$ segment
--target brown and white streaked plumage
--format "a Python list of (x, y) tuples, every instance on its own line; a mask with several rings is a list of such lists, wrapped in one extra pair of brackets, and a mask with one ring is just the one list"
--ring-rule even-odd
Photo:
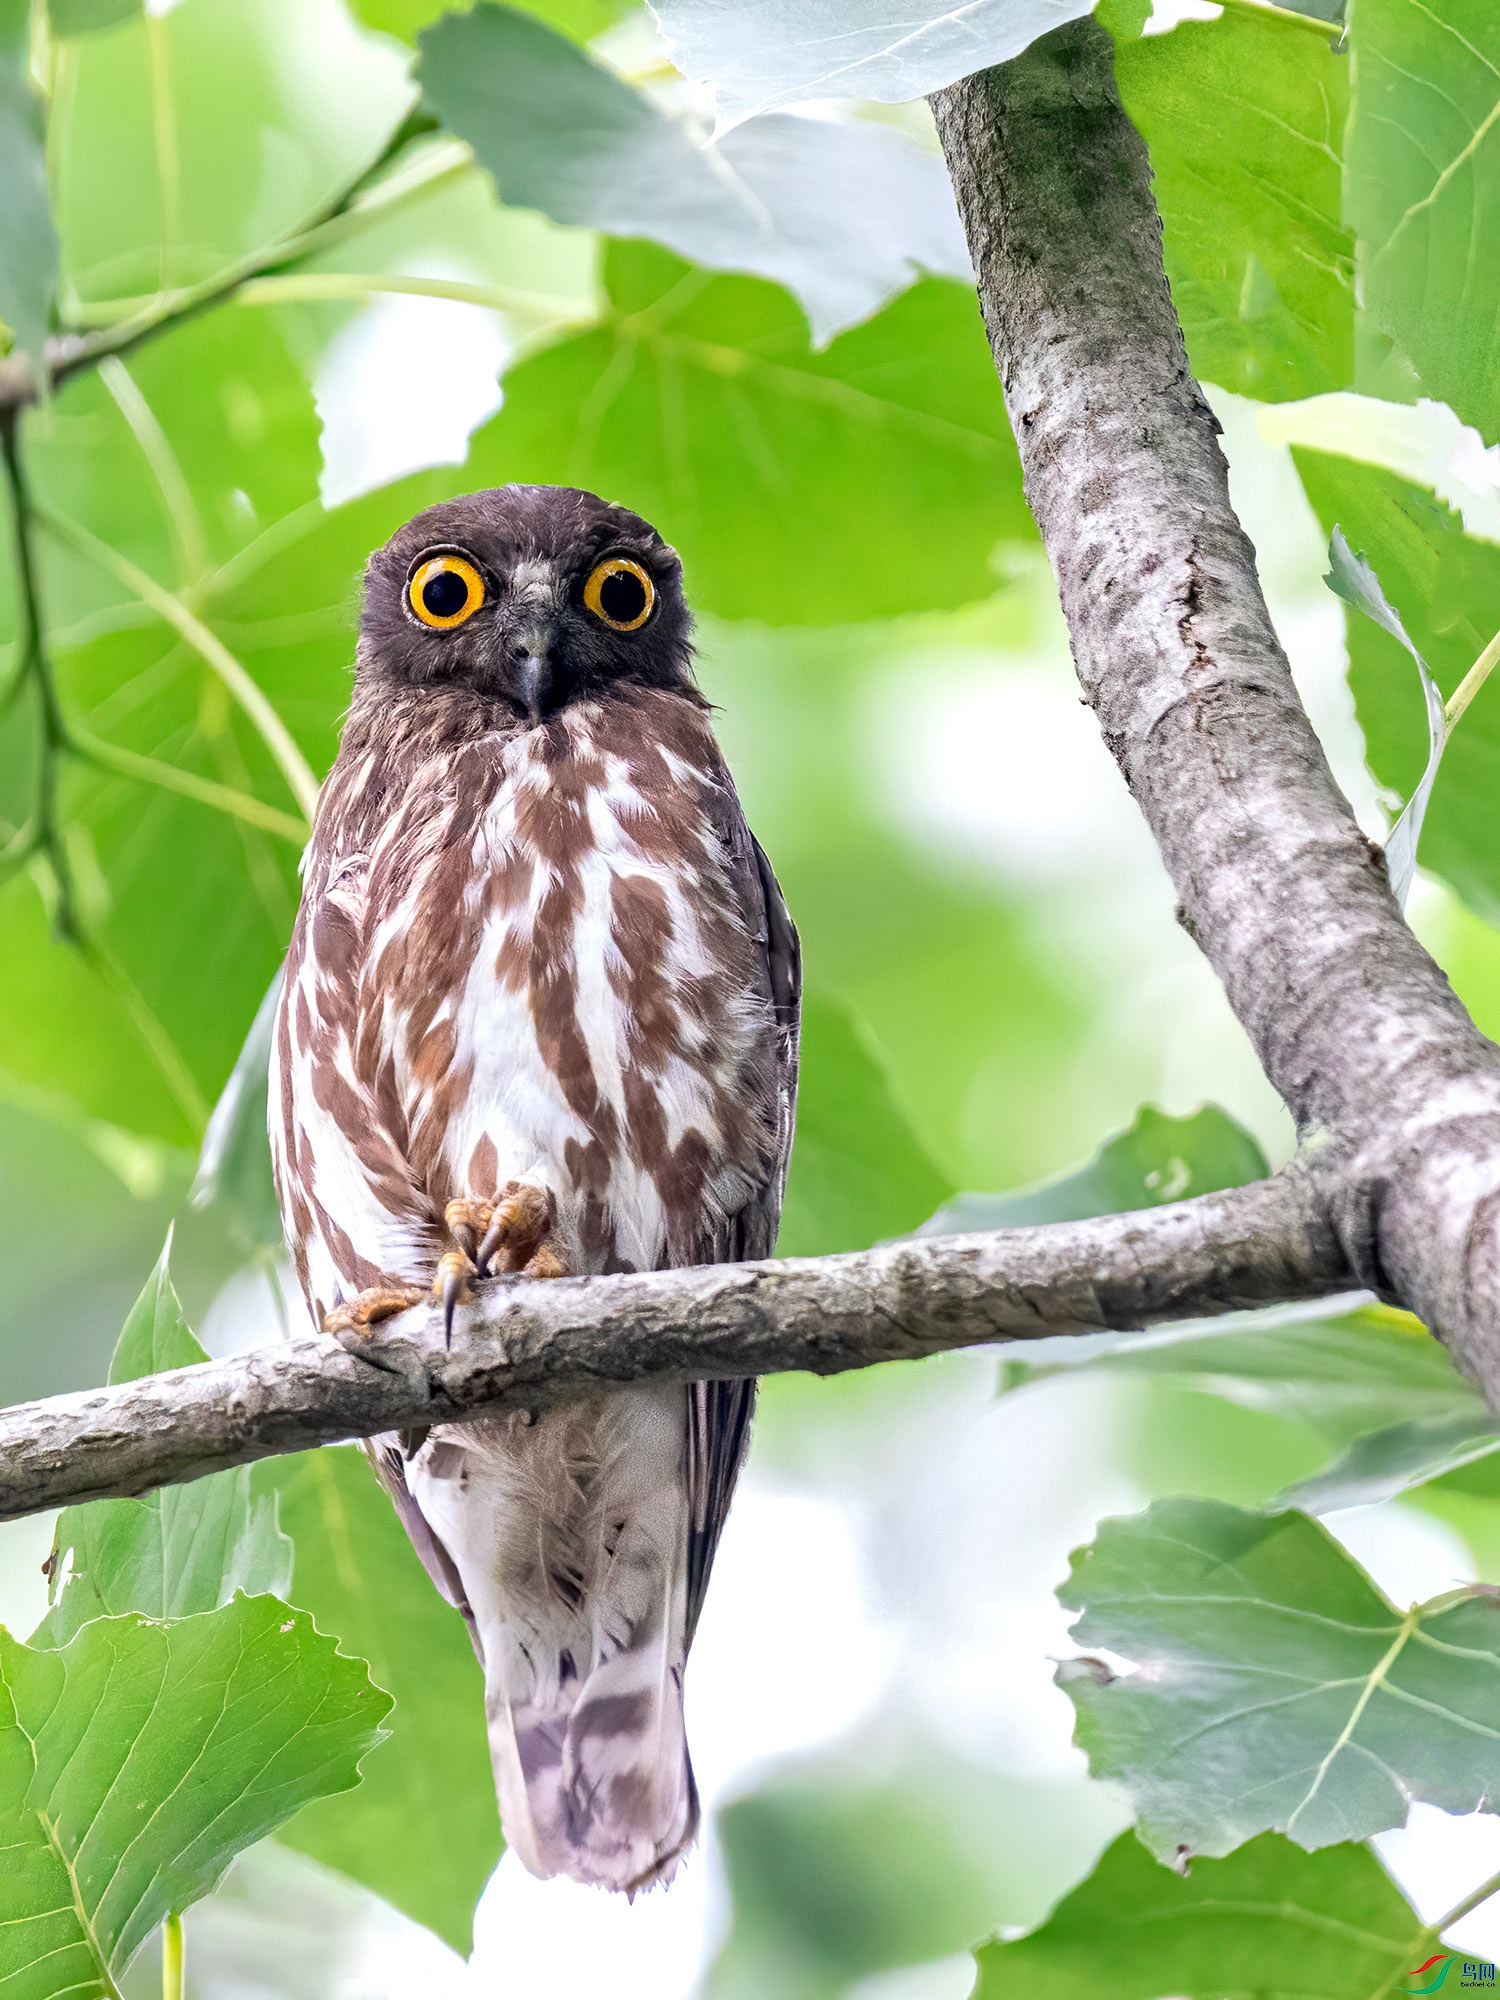
[[(530, 1277), (632, 1270), (769, 1255), (776, 1234), (795, 1096), (799, 979), (796, 937), (770, 869), (747, 827), (691, 677), (690, 622), (675, 554), (641, 518), (578, 490), (509, 486), (427, 510), (369, 562), (351, 714), (317, 813), (274, 1041), (270, 1130), (287, 1236), (309, 1306), (320, 1323), (355, 1329), (446, 1284), (451, 1308), (474, 1264)], [(684, 1663), (749, 1429), (753, 1382), (616, 1390), (526, 1422), (514, 1417), (375, 1441), (374, 1458), (435, 1583), (468, 1617), (485, 1674), (490, 1740), (506, 1835), (529, 1868), (629, 1891), (669, 1877), (696, 1827), (697, 1802), (681, 1717)]]

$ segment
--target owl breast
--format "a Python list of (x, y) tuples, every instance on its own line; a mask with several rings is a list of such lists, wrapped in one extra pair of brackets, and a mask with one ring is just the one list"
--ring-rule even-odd
[(635, 689), (625, 696), (568, 709), (542, 726), (440, 744), (421, 737), (340, 758), (320, 810), (275, 1046), (273, 1145), (302, 1279), (313, 1310), (385, 1277), (425, 1283), (443, 1246), (442, 1209), (456, 1195), (488, 1200), (510, 1180), (539, 1183), (557, 1197), (560, 1237), (576, 1272), (650, 1268), (713, 1258), (716, 1232), (766, 1180), (779, 1138), (766, 1117), (775, 1037), (760, 945), (747, 932), (724, 834), (733, 795), (702, 713), (676, 696)]

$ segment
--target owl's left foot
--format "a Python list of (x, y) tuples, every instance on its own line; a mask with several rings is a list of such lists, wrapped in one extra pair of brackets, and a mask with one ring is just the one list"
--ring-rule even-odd
[(352, 1298), (340, 1303), (324, 1314), (323, 1331), (335, 1334), (346, 1332), (364, 1333), (384, 1319), (395, 1316), (422, 1301), (424, 1294), (420, 1286), (388, 1281), (361, 1291)]
[(537, 1278), (567, 1276), (567, 1264), (550, 1238), (557, 1219), (557, 1202), (550, 1190), (528, 1183), (508, 1182), (496, 1204), (462, 1198), (447, 1203), (443, 1222), (458, 1248), (439, 1259), (433, 1289), (444, 1308), (445, 1338), (451, 1346), (451, 1326), (456, 1305), (470, 1300), (472, 1279), (496, 1273)]

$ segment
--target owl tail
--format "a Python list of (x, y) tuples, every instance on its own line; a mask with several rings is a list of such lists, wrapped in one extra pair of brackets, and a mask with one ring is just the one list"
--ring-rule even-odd
[(539, 1687), (530, 1700), (516, 1702), (510, 1693), (513, 1639), (502, 1631), (486, 1654), (487, 1712), (491, 1750), (506, 1837), (530, 1871), (539, 1876), (561, 1875), (628, 1894), (670, 1879), (698, 1827), (699, 1807), (684, 1731), (681, 1663), (660, 1632), (643, 1634), (596, 1666), (582, 1681), (561, 1681), (547, 1699)]
[(687, 1647), (687, 1509), (683, 1478), (685, 1421), (682, 1391), (619, 1390), (593, 1404), (545, 1414), (531, 1426), (508, 1419), (434, 1431), (404, 1471), (412, 1499), (457, 1571), (485, 1677), (488, 1735), (506, 1840), (533, 1875), (558, 1875), (630, 1894), (669, 1878), (697, 1830), (699, 1806), (684, 1733), (683, 1678)]

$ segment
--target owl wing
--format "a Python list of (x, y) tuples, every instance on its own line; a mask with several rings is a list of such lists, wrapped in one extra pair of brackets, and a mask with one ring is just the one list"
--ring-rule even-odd
[[(770, 1085), (775, 1094), (775, 1150), (766, 1179), (737, 1213), (703, 1235), (696, 1262), (757, 1260), (772, 1255), (778, 1229), (793, 1134), (799, 1055), (801, 964), (798, 936), (768, 859), (748, 827), (726, 772), (722, 779), (725, 809), (719, 830), (727, 849), (733, 891), (748, 934), (760, 948), (761, 990), (772, 1011), (775, 1039)], [(691, 1643), (749, 1435), (757, 1384), (753, 1380), (698, 1382), (688, 1388), (687, 1476), (689, 1507), (686, 1636)]]

